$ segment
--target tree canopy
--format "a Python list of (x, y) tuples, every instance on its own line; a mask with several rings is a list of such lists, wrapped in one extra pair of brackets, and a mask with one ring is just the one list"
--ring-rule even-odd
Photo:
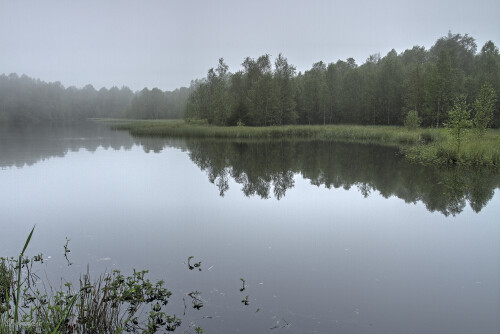
[[(440, 127), (448, 123), (448, 115), (457, 96), (466, 95), (469, 103), (479, 97), (481, 87), (487, 84), (498, 97), (500, 93), (500, 56), (497, 47), (489, 40), (478, 54), (475, 40), (470, 35), (450, 34), (441, 38), (428, 50), (418, 45), (399, 53), (392, 49), (384, 58), (377, 54), (369, 56), (364, 64), (358, 66), (353, 58), (333, 63), (315, 62), (308, 71), (297, 73), (295, 66), (291, 65), (283, 55), (279, 54), (274, 61), (274, 67), (270, 55), (266, 54), (255, 59), (248, 57), (242, 62), (242, 69), (232, 74), (221, 58), (219, 66), (224, 66), (224, 75), (210, 68), (206, 78), (193, 82), (186, 110), (186, 117), (204, 119), (210, 124), (223, 125), (236, 125), (240, 121), (247, 125), (256, 126), (291, 124), (334, 124), (339, 123), (362, 124), (403, 125), (409, 110), (417, 111), (423, 125)], [(500, 126), (499, 104), (497, 100), (492, 108), (491, 126), (496, 127)]]

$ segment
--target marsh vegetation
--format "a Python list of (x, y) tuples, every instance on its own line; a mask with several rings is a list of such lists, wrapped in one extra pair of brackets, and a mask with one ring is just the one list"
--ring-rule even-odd
[[(63, 286), (54, 288), (49, 281), (40, 277), (40, 269), (36, 265), (44, 261), (43, 254), (27, 257), (26, 252), (35, 228), (33, 227), (18, 258), (0, 257), (0, 334), (21, 333), (37, 334), (42, 333), (142, 333), (146, 334), (172, 332), (182, 325), (182, 319), (174, 315), (167, 314), (166, 307), (172, 294), (165, 286), (165, 281), (150, 282), (147, 270), (138, 271), (134, 270), (130, 276), (123, 275), (118, 269), (95, 278), (91, 278), (89, 272), (82, 275), (77, 284), (66, 281)], [(203, 305), (198, 297), (199, 291), (188, 293), (193, 299), (193, 308), (199, 310)], [(204, 329), (192, 323), (185, 328), (184, 333), (202, 333)], [(70, 250), (67, 242), (64, 246), (64, 258)], [(195, 266), (200, 267), (200, 261)]]

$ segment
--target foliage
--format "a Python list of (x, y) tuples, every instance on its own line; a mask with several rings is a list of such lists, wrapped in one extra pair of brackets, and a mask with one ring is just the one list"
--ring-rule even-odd
[(448, 114), (449, 123), (447, 125), (448, 128), (457, 145), (457, 151), (460, 152), (460, 146), (464, 136), (465, 130), (472, 126), (472, 122), (470, 119), (470, 112), (469, 107), (466, 101), (466, 96), (461, 96), (455, 100), (453, 107)]
[[(228, 93), (224, 97), (224, 122), (218, 121), (217, 114), (221, 108), (214, 108), (211, 101), (217, 100), (221, 93), (210, 69), (205, 79), (193, 82), (186, 115), (191, 118), (208, 119), (210, 124), (223, 125), (236, 125), (239, 119), (248, 126), (265, 126), (298, 124), (330, 124), (343, 123), (354, 124), (403, 125), (407, 114), (411, 110), (418, 110), (422, 125), (439, 127), (446, 122), (455, 98), (465, 92), (472, 98), (478, 97), (479, 87), (486, 82), (491, 82), (495, 93), (500, 95), (500, 56), (496, 47), (491, 41), (487, 42), (478, 55), (474, 39), (468, 35), (450, 34), (438, 40), (430, 50), (416, 46), (399, 54), (393, 49), (383, 57), (372, 55), (359, 67), (352, 58), (328, 64), (322, 61), (313, 64), (311, 69), (299, 74), (281, 53), (275, 60), (273, 68), (269, 55), (265, 54), (256, 59), (248, 57), (242, 62), (243, 69), (233, 74), (225, 72), (224, 86)], [(499, 106), (495, 103), (492, 124), (497, 127), (500, 123)]]
[(410, 110), (412, 111), (409, 111), (404, 123), (405, 127), (409, 130), (415, 130), (418, 128), (419, 128), (421, 120), (420, 119), (418, 115), (418, 112), (414, 110)]
[(495, 93), (493, 89), (490, 84), (486, 84), (482, 86), (482, 87), (473, 105), (474, 113), (473, 123), (478, 133), (479, 137), (483, 137), (485, 132), (487, 128), (490, 124), (492, 120), (493, 116), (493, 112), (496, 102), (496, 97)]

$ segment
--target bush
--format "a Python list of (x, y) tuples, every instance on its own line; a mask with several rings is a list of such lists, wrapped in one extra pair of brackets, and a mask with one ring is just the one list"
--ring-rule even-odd
[(463, 95), (457, 98), (456, 98), (452, 109), (448, 112), (448, 116), (449, 122), (447, 126), (452, 136), (457, 144), (457, 150), (459, 153), (462, 140), (466, 130), (472, 126), (472, 122), (470, 119), (470, 112), (469, 107), (466, 101), (466, 96)]
[(409, 130), (415, 130), (418, 128), (419, 128), (421, 121), (419, 117), (418, 116), (418, 112), (414, 110), (410, 110), (412, 111), (409, 111), (404, 123), (405, 127)]

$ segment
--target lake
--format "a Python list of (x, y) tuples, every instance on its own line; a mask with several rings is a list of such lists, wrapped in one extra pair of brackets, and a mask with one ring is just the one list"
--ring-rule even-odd
[[(27, 252), (32, 255), (42, 252), (46, 259), (39, 272), (57, 286), (62, 280), (76, 281), (88, 269), (93, 278), (116, 269), (128, 274), (134, 269), (149, 269), (151, 278), (164, 279), (173, 296), (165, 311), (183, 318), (182, 332), (194, 323), (210, 333), (500, 333), (500, 174), (487, 170), (440, 169), (408, 164), (395, 148), (370, 145), (308, 141), (235, 141), (183, 139), (133, 138), (126, 132), (111, 131), (105, 124), (86, 123), (77, 126), (49, 127), (0, 128), (0, 256), (18, 255), (33, 224), (36, 230)], [(195, 310), (187, 293), (200, 290), (204, 307)], [(201, 271), (188, 269), (187, 258), (193, 256), (192, 262), (201, 261)], [(71, 252), (66, 260), (63, 247), (67, 239)], [(244, 278), (246, 286), (243, 292), (240, 278)], [(248, 295), (248, 306), (241, 302)]]

